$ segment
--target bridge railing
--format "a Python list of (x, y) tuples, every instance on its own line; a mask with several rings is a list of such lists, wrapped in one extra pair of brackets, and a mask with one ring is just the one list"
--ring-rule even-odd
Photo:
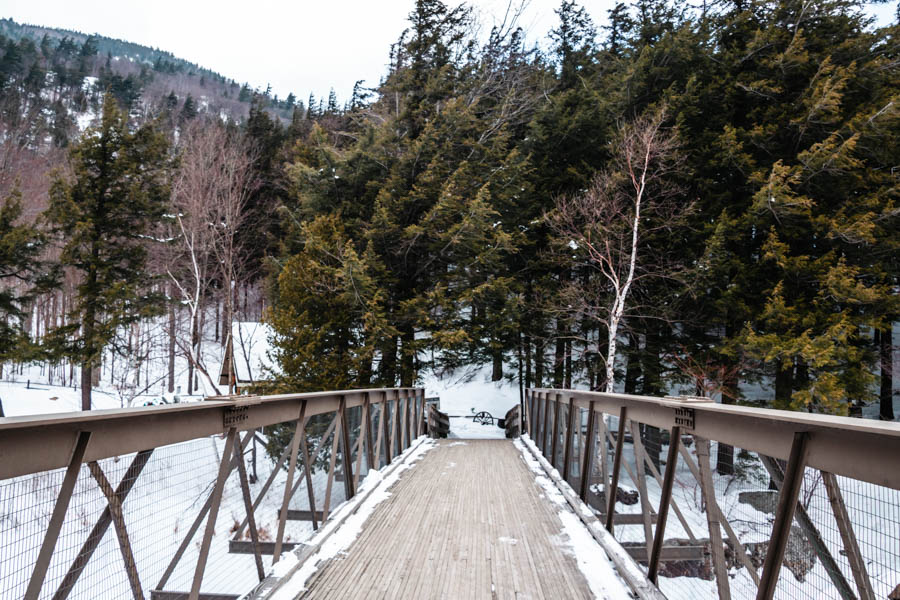
[(702, 597), (771, 599), (792, 598), (883, 600), (900, 597), (900, 424), (719, 404), (704, 398), (684, 397), (659, 398), (555, 389), (528, 389), (524, 404), (524, 420), (531, 442), (596, 514), (669, 599)]
[(196, 403), (0, 419), (0, 598), (38, 598), (233, 599), (250, 590), (282, 552), (311, 535), (340, 503), (352, 497), (369, 470), (381, 468), (405, 450), (424, 430), (425, 406), (423, 389), (395, 388), (265, 396), (219, 397)]

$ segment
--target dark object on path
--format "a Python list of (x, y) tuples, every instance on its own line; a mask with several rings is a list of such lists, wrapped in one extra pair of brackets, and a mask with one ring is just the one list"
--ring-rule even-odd
[(476, 414), (473, 419), (473, 423), (479, 423), (483, 425), (494, 425), (494, 418), (489, 412), (485, 411), (481, 411)]

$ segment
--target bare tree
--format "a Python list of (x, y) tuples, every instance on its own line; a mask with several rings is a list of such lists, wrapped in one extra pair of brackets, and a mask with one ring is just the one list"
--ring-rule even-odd
[(609, 167), (597, 175), (589, 188), (580, 194), (559, 198), (548, 220), (567, 252), (584, 258), (586, 267), (600, 277), (592, 277), (589, 285), (579, 282), (566, 288), (564, 298), (569, 310), (605, 325), (607, 332), (605, 353), (598, 339), (598, 354), (605, 359), (605, 392), (614, 391), (617, 344), (628, 306), (630, 294), (639, 280), (663, 275), (662, 264), (642, 242), (644, 236), (656, 229), (667, 227), (690, 207), (680, 197), (680, 191), (672, 176), (679, 165), (675, 130), (664, 127), (666, 112), (664, 108), (619, 127), (618, 135), (611, 145), (612, 160)]
[(213, 388), (217, 389), (203, 362), (201, 347), (201, 317), (208, 294), (217, 280), (223, 289), (228, 330), (234, 315), (234, 288), (243, 271), (242, 253), (237, 232), (245, 223), (248, 199), (257, 184), (253, 169), (253, 156), (241, 135), (228, 131), (219, 121), (196, 119), (181, 134), (181, 163), (173, 184), (173, 237), (178, 240), (169, 262), (168, 275), (190, 313), (189, 375), (188, 393), (192, 393), (194, 369), (203, 374)]

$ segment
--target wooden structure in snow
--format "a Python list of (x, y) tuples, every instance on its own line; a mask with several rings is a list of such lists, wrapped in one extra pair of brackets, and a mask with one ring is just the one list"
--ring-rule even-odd
[(270, 339), (274, 333), (271, 327), (267, 324), (259, 322), (235, 322), (232, 326), (232, 334), (226, 346), (226, 353), (220, 371), (218, 384), (227, 387), (233, 384), (233, 392), (239, 392), (255, 383), (268, 380), (276, 366), (275, 362), (270, 355)]

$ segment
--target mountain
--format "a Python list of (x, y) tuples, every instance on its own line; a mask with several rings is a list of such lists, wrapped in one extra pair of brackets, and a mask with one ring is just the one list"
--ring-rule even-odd
[(184, 110), (207, 111), (228, 120), (241, 121), (248, 115), (251, 102), (255, 99), (271, 114), (284, 121), (290, 120), (295, 106), (293, 93), (286, 100), (270, 96), (269, 91), (259, 91), (165, 51), (122, 40), (70, 30), (18, 23), (9, 18), (0, 20), (0, 101), (7, 116), (18, 108), (26, 121), (36, 121), (29, 129), (37, 130), (46, 129), (47, 138), (62, 146), (88, 124), (96, 113), (100, 97), (109, 89), (137, 118), (158, 116), (164, 109), (176, 113)]

